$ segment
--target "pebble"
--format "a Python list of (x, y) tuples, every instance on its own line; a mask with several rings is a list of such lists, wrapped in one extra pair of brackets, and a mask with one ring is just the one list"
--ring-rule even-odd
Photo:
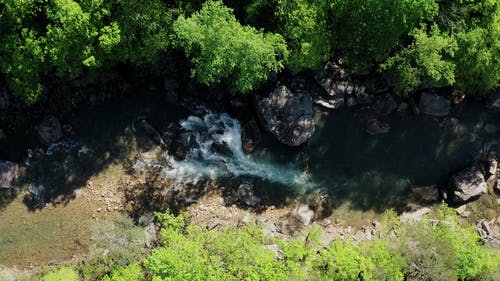
[(102, 211), (102, 208), (99, 208), (95, 211), (100, 212)]

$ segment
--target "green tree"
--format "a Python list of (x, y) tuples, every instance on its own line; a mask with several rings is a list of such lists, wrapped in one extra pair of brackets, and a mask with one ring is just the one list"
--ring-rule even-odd
[(409, 93), (416, 88), (420, 86), (429, 87), (437, 87), (450, 86), (455, 83), (455, 70), (456, 66), (453, 60), (457, 48), (457, 43), (454, 38), (440, 32), (437, 26), (433, 26), (429, 34), (427, 34), (425, 27), (413, 31), (411, 34), (414, 39), (414, 43), (409, 46), (390, 58), (382, 65), (382, 69), (388, 70), (388, 75), (389, 81), (395, 90), (399, 93), (404, 95)]
[(439, 8), (435, 0), (423, 0), (419, 1), (411, 0), (332, 0), (330, 5), (331, 17), (329, 24), (332, 34), (332, 43), (338, 55), (345, 60), (346, 64), (356, 71), (366, 71), (380, 63), (384, 62), (405, 38), (407, 34), (422, 23), (433, 19), (438, 14)]
[(221, 82), (223, 79), (228, 82), (232, 89), (237, 92), (248, 92), (252, 90), (260, 83), (266, 80), (270, 72), (282, 70), (288, 52), (283, 38), (277, 34), (264, 33), (248, 26), (242, 26), (234, 17), (232, 10), (219, 1), (207, 1), (201, 10), (195, 13), (189, 18), (182, 16), (175, 21), (173, 27), (176, 39), (176, 46), (184, 50), (193, 65), (192, 73), (200, 83), (208, 85)]
[(327, 22), (328, 7), (325, 1), (317, 0), (278, 0), (278, 6), (277, 13), (282, 25), (281, 32), (288, 42), (290, 50), (290, 55), (289, 64), (293, 70), (299, 71), (305, 68), (315, 69), (330, 58), (331, 54), (331, 36), (328, 31)]

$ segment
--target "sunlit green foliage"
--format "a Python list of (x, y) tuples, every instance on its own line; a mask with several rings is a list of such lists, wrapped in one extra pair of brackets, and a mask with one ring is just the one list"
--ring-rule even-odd
[(278, 0), (278, 8), (277, 12), (282, 25), (282, 33), (289, 43), (290, 53), (289, 66), (295, 70), (301, 70), (305, 68), (309, 68), (314, 69), (320, 67), (322, 63), (328, 60), (331, 55), (331, 41), (330, 34), (327, 27), (327, 19), (328, 7), (325, 1), (317, 0)]
[(177, 40), (176, 45), (184, 50), (193, 65), (192, 74), (197, 77), (198, 81), (208, 85), (221, 82), (224, 78), (236, 92), (248, 92), (267, 79), (270, 72), (282, 70), (287, 53), (286, 44), (280, 35), (261, 32), (249, 26), (241, 26), (232, 13), (232, 10), (219, 1), (209, 1), (204, 4), (202, 9), (188, 18), (182, 16), (175, 22), (173, 27)]
[(44, 276), (41, 280), (44, 281), (78, 281), (79, 279), (78, 275), (76, 271), (69, 267), (63, 267), (55, 271), (49, 273)]
[(134, 263), (125, 267), (117, 268), (111, 271), (110, 275), (105, 276), (102, 281), (142, 281), (146, 280), (144, 277), (143, 271), (141, 267), (138, 263)]
[(456, 66), (452, 59), (457, 49), (457, 44), (454, 38), (441, 33), (435, 25), (429, 35), (424, 28), (411, 32), (415, 42), (395, 56), (388, 59), (385, 64), (382, 64), (382, 68), (389, 70), (390, 81), (397, 92), (401, 94), (406, 94), (415, 88), (422, 85), (426, 87), (440, 87), (453, 85), (455, 81), (455, 70)]

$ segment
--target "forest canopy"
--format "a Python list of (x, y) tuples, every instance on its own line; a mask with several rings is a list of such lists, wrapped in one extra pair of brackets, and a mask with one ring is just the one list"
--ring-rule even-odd
[(468, 95), (484, 95), (498, 88), (500, 79), (500, 0), (362, 0), (337, 0), (331, 1), (309, 0), (235, 0), (217, 1), (109, 0), (40, 0), (22, 1), (0, 0), (0, 71), (13, 95), (22, 97), (29, 103), (34, 103), (52, 81), (68, 81), (81, 77), (89, 77), (91, 81), (102, 79), (100, 74), (119, 71), (118, 65), (153, 69), (166, 63), (173, 52), (181, 52), (194, 77), (203, 84), (212, 85), (222, 83), (235, 93), (245, 93), (254, 90), (272, 74), (287, 68), (295, 72), (310, 69), (317, 69), (330, 59), (341, 60), (348, 71), (354, 74), (381, 72), (396, 93), (406, 95), (417, 89), (429, 87), (454, 87)]

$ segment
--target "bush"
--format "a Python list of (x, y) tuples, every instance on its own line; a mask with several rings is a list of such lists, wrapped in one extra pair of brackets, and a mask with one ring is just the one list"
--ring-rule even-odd
[(141, 267), (138, 263), (135, 263), (128, 266), (119, 268), (112, 270), (111, 274), (104, 277), (102, 281), (145, 281), (146, 279), (144, 278), (143, 271)]
[(77, 272), (71, 268), (67, 267), (63, 267), (55, 271), (49, 273), (45, 275), (42, 279), (42, 281), (77, 281), (79, 280)]
[(201, 10), (195, 13), (188, 18), (181, 16), (175, 22), (173, 27), (176, 39), (176, 46), (184, 50), (193, 65), (192, 74), (197, 77), (198, 81), (203, 84), (210, 85), (224, 81), (228, 82), (233, 91), (245, 93), (251, 91), (260, 83), (266, 80), (271, 72), (276, 72), (282, 69), (287, 55), (286, 44), (280, 35), (261, 32), (252, 27), (240, 25), (232, 13), (232, 10), (219, 1), (207, 1)]

